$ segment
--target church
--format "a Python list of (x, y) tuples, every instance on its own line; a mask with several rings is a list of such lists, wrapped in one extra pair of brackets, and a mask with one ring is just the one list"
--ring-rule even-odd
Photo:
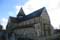
[(37, 10), (33, 12), (28, 15), (25, 15), (24, 10), (23, 12), (23, 8), (22, 7), (16, 17), (14, 17), (10, 16), (8, 20), (8, 23), (6, 29), (7, 30), (12, 32), (15, 33), (16, 39), (17, 40), (51, 40), (50, 36), (51, 38), (53, 34), (53, 28), (50, 22), (50, 20), (49, 16), (45, 7), (42, 8)]

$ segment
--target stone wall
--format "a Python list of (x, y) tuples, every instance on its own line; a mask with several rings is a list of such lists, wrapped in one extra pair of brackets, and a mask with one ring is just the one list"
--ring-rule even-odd
[(21, 29), (17, 29), (14, 31), (19, 37), (26, 38), (31, 38), (32, 39), (36, 37), (36, 33), (34, 28), (25, 28)]

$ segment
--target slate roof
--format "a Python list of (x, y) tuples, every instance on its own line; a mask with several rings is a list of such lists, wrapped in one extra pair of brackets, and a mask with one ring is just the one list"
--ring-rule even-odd
[(19, 21), (17, 22), (20, 22), (31, 19), (31, 18), (40, 16), (42, 12), (45, 8), (46, 7), (44, 7), (40, 9), (31, 13), (28, 15), (26, 15), (22, 17), (19, 18), (15, 17), (17, 18), (11, 17), (10, 18), (10, 19), (17, 20)]

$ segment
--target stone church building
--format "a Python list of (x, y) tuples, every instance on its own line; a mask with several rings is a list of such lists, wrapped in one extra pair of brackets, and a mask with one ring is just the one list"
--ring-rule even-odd
[(37, 10), (33, 12), (28, 15), (25, 15), (25, 14), (22, 8), (20, 10), (16, 17), (14, 17), (10, 16), (8, 22), (6, 29), (6, 30), (11, 31), (14, 33), (15, 33), (16, 39), (17, 40), (51, 40), (50, 36), (51, 38), (53, 34), (53, 28), (50, 22), (50, 20), (49, 16), (45, 7), (42, 8)]

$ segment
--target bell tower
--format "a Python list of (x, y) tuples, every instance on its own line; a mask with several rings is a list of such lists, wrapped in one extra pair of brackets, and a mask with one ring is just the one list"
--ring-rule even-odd
[(21, 8), (17, 15), (18, 19), (19, 18), (23, 16), (25, 16), (25, 14), (22, 8)]

